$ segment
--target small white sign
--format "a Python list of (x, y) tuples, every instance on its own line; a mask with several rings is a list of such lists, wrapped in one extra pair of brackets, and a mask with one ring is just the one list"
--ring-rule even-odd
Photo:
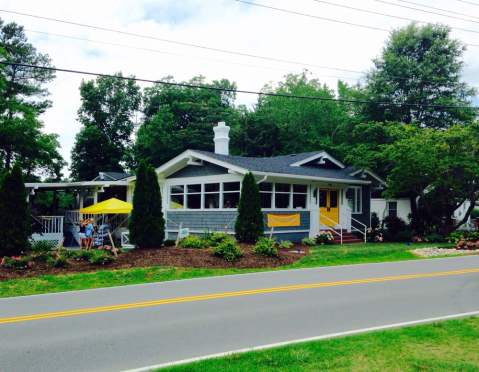
[(183, 228), (179, 229), (178, 235), (178, 239), (182, 239), (190, 235), (190, 233), (189, 228)]

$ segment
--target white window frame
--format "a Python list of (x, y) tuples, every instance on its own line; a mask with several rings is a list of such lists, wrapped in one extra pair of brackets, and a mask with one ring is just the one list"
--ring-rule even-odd
[(395, 207), (396, 215), (394, 216), (398, 217), (398, 201), (396, 200), (388, 200), (386, 203), (387, 216), (391, 216), (390, 213), (390, 204), (395, 202), (396, 208)]
[[(222, 187), (223, 183), (221, 182), (205, 182), (202, 186), (202, 209), (209, 210), (217, 210), (221, 209), (222, 203)], [(207, 208), (206, 205), (206, 195), (210, 195), (211, 194), (219, 194), (218, 208)], [(206, 191), (206, 185), (210, 185), (211, 184), (218, 184), (218, 191)]]
[[(360, 186), (350, 186), (349, 185), (348, 190), (352, 190), (354, 195), (353, 200), (353, 208), (351, 208), (351, 213), (354, 214), (362, 214), (363, 212), (363, 204), (362, 191), (362, 187)], [(358, 210), (357, 207), (357, 203), (359, 199), (359, 204), (360, 208)], [(348, 200), (348, 205), (349, 203), (349, 198)]]
[[(308, 210), (309, 206), (309, 195), (310, 185), (306, 184), (295, 183), (279, 182), (266, 182), (272, 184), (272, 191), (260, 191), (260, 193), (270, 193), (272, 196), (272, 204), (270, 208), (262, 208), (262, 211), (289, 211), (287, 210), (296, 211), (303, 211)], [(280, 208), (276, 206), (276, 194), (289, 194), (289, 203), (287, 208)], [(306, 206), (303, 208), (293, 208), (293, 194), (298, 194), (305, 195), (306, 199)], [(283, 191), (277, 191), (276, 184), (285, 184), (289, 185), (289, 192)], [(294, 192), (294, 185), (306, 186), (306, 192)]]
[[(220, 196), (221, 202), (221, 209), (226, 210), (236, 210), (237, 208), (238, 207), (229, 208), (225, 208), (223, 202), (224, 204), (224, 194), (226, 194), (239, 193), (239, 197), (241, 197), (241, 190), (242, 182), (240, 181), (223, 181), (225, 182), (221, 182), (221, 187), (220, 185), (221, 193), (221, 198)], [(239, 187), (238, 190), (234, 190), (226, 191), (224, 189), (224, 184), (226, 183), (239, 183)]]
[[(226, 179), (219, 182), (217, 178), (213, 179), (213, 178), (202, 181), (204, 182), (199, 182), (193, 178), (191, 178), (184, 180), (180, 179), (167, 181), (166, 185), (167, 201), (167, 211), (171, 212), (188, 211), (222, 211), (220, 210), (229, 211), (238, 209), (236, 208), (223, 208), (224, 197), (224, 193), (241, 193), (241, 180), (237, 179), (230, 179), (226, 175)], [(220, 201), (219, 208), (205, 208), (205, 194), (212, 194), (220, 192)], [(188, 208), (188, 202), (187, 200), (188, 194), (201, 194), (201, 208), (195, 209)], [(171, 208), (171, 195), (183, 195), (183, 208)], [(232, 183), (234, 182), (239, 183), (239, 191), (224, 191), (224, 183)], [(220, 191), (209, 192), (205, 192), (205, 184), (219, 183), (220, 187)], [(201, 192), (188, 193), (188, 185), (201, 185)], [(173, 187), (177, 187), (179, 186), (183, 187), (183, 193), (171, 192)]]

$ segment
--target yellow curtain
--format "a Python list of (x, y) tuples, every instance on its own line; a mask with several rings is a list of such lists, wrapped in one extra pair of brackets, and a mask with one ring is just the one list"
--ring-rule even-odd
[(300, 226), (300, 215), (301, 214), (298, 213), (294, 214), (267, 214), (267, 223), (268, 227), (287, 227)]

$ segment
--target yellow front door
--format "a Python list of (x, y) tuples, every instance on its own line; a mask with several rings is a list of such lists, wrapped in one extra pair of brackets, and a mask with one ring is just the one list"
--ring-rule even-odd
[(336, 226), (339, 222), (339, 215), (338, 190), (324, 189), (319, 189), (319, 197), (320, 225), (325, 226), (332, 227)]

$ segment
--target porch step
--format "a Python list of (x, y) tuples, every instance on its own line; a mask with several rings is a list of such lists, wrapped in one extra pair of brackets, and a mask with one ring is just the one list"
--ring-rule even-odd
[[(365, 241), (353, 233), (343, 231), (343, 244), (362, 243)], [(336, 244), (341, 244), (341, 237), (335, 234), (334, 237), (333, 243)]]

